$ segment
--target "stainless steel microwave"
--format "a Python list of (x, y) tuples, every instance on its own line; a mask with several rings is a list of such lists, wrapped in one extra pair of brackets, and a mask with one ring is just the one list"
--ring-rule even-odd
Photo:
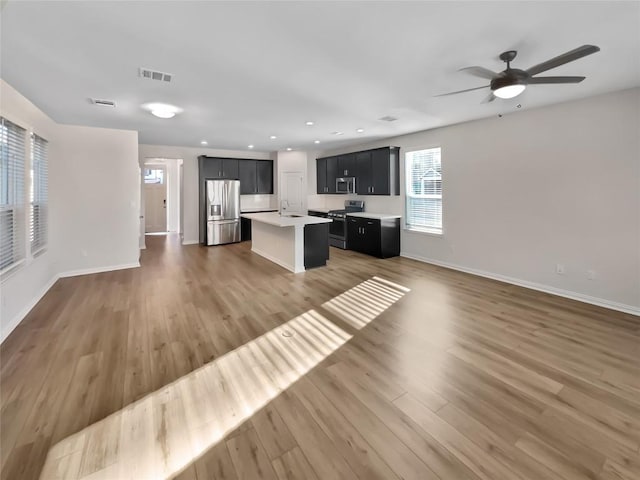
[(355, 177), (344, 177), (340, 178), (336, 178), (336, 193), (341, 194), (355, 194)]

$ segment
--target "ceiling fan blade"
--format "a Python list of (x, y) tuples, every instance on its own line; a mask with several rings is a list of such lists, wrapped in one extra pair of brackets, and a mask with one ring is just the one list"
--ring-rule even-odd
[(471, 66), (469, 67), (462, 68), (458, 71), (464, 71), (469, 73), (475, 76), (491, 80), (499, 74), (483, 67), (477, 66)]
[(529, 79), (528, 84), (572, 84), (579, 83), (587, 77), (581, 76), (552, 76), (550, 77), (534, 77)]
[(534, 75), (549, 70), (591, 54), (598, 52), (600, 48), (593, 45), (584, 45), (582, 46), (546, 61), (532, 67), (525, 71), (530, 75)]
[(493, 94), (493, 91), (481, 102), (482, 104), (487, 103), (493, 102), (497, 97)]
[(467, 92), (481, 89), (490, 87), (487, 85), (485, 86), (477, 87), (463, 90), (446, 93), (442, 94), (436, 95), (433, 97), (438, 97), (452, 95)]

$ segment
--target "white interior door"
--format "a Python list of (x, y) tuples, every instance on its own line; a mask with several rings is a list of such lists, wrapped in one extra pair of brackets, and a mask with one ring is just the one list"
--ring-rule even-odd
[(282, 174), (281, 189), (281, 194), (280, 198), (281, 204), (281, 208), (286, 208), (287, 213), (304, 213), (304, 192), (303, 188), (304, 182), (304, 177), (302, 172), (285, 172)]
[(167, 211), (166, 206), (167, 198), (166, 169), (162, 166), (150, 166), (144, 169), (145, 207), (145, 233), (167, 232)]

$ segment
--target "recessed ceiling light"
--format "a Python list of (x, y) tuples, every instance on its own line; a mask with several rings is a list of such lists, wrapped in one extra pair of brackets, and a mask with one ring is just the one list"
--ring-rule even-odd
[(360, 128), (359, 128), (355, 131), (358, 133), (363, 133), (364, 131), (364, 129)]
[(251, 144), (247, 146), (247, 148), (252, 149), (254, 148), (254, 145)]
[(287, 147), (286, 150), (288, 151), (292, 151), (292, 148), (291, 147)]
[(398, 120), (398, 119), (399, 118), (388, 115), (386, 116), (382, 117), (378, 120), (389, 122), (392, 122)]
[(150, 103), (143, 105), (143, 108), (149, 111), (155, 116), (159, 118), (168, 119), (174, 117), (177, 113), (181, 113), (182, 109), (178, 107), (172, 105), (160, 103)]
[(335, 131), (331, 133), (334, 135), (343, 135), (344, 133), (339, 131)]
[(314, 122), (312, 121), (308, 121), (304, 123), (308, 126), (313, 126), (314, 124)]
[(208, 145), (208, 142), (205, 140), (203, 140), (199, 143), (201, 143), (201, 145)]
[(272, 135), (269, 137), (271, 140), (275, 140), (277, 137), (278, 136)]
[(320, 140), (315, 140), (314, 142), (315, 144), (319, 144), (320, 142)]

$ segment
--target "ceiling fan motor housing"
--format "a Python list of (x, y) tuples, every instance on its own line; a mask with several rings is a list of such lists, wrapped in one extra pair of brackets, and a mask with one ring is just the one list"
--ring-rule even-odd
[(492, 79), (490, 85), (491, 90), (494, 91), (501, 88), (513, 85), (527, 85), (529, 80), (530, 76), (526, 71), (519, 69), (509, 69), (502, 72)]

